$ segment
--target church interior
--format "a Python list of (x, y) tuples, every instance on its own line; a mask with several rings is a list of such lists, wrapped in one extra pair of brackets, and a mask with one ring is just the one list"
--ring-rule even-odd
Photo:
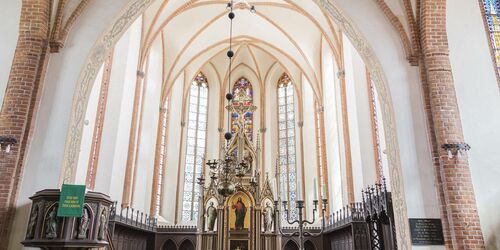
[(35, 249), (252, 250), (393, 249), (500, 249), (500, 149), (500, 0), (54, 0), (0, 1), (0, 103), (0, 250)]

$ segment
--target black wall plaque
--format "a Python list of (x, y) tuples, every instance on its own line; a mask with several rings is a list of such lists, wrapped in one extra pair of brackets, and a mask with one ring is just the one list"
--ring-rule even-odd
[(441, 219), (423, 219), (419, 218), (417, 219), (409, 219), (410, 224), (411, 236), (413, 245), (444, 245), (444, 240)]

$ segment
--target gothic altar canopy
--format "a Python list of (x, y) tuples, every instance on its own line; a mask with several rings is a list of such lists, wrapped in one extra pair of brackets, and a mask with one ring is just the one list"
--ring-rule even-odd
[(208, 186), (203, 189), (199, 210), (205, 213), (199, 213), (198, 224), (198, 242), (197, 249), (230, 250), (253, 250), (264, 249), (268, 250), (279, 249), (281, 245), (278, 229), (275, 223), (278, 217), (275, 207), (275, 195), (268, 175), (266, 175), (262, 182), (258, 170), (260, 146), (258, 136), (255, 145), (251, 142), (247, 128), (248, 123), (244, 114), (252, 112), (256, 109), (254, 105), (245, 105), (246, 109), (240, 105), (228, 105), (228, 110), (239, 115), (232, 116), (237, 118), (233, 123), (233, 135), (223, 150), (226, 156), (230, 156), (239, 162), (246, 162), (248, 170), (237, 178), (234, 193), (226, 197), (220, 194), (214, 172), (207, 182)]

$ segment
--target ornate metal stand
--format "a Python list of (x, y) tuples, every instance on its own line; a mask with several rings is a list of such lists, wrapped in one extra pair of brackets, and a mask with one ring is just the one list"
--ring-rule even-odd
[(369, 229), (372, 249), (397, 249), (395, 234), (395, 228), (393, 220), (392, 202), (386, 186), (385, 177), (382, 183), (378, 183), (373, 186), (369, 187), (362, 191), (362, 196), (365, 216), (365, 220)]
[[(305, 250), (304, 243), (304, 237), (307, 236), (318, 237), (322, 235), (325, 228), (325, 219), (323, 216), (322, 220), (321, 231), (317, 233), (311, 233), (303, 230), (305, 226), (314, 224), (316, 219), (316, 215), (318, 204), (318, 200), (314, 200), (313, 203), (314, 207), (313, 212), (313, 219), (314, 220), (310, 221), (303, 218), (304, 200), (296, 200), (296, 207), (298, 211), (298, 219), (293, 221), (289, 220), (287, 205), (288, 201), (283, 201), (284, 213), (286, 218), (286, 222), (291, 225), (298, 223), (298, 232), (288, 233), (284, 233), (281, 227), (279, 229), (279, 233), (283, 236), (290, 237), (299, 235), (299, 250)], [(325, 214), (327, 203), (328, 203), (327, 199), (322, 199), (323, 203), (322, 204), (322, 208), (323, 214)]]

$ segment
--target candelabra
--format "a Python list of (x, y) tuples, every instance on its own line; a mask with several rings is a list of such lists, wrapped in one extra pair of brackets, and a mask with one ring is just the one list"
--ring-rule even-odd
[[(288, 214), (288, 201), (282, 201), (283, 205), (286, 222), (291, 225), (298, 224), (298, 232), (288, 233), (283, 232), (282, 227), (279, 228), (279, 232), (281, 235), (286, 237), (299, 236), (299, 245), (300, 243), (299, 249), (304, 250), (304, 237), (307, 236), (317, 237), (321, 236), (324, 230), (325, 226), (325, 217), (322, 217), (322, 223), (320, 232), (315, 233), (308, 232), (303, 230), (305, 226), (314, 224), (316, 219), (316, 214), (318, 207), (318, 200), (313, 200), (314, 209), (313, 210), (313, 220), (311, 221), (307, 220), (303, 218), (304, 202), (303, 200), (296, 200), (296, 207), (298, 211), (298, 219), (291, 221)], [(322, 199), (322, 211), (324, 215), (327, 207), (327, 199)]]
[(228, 197), (234, 193), (238, 185), (241, 184), (241, 178), (249, 171), (249, 167), (245, 160), (238, 162), (232, 155), (226, 154), (225, 160), (209, 160), (206, 164), (209, 166), (211, 178), (216, 184), (218, 193), (224, 197)]
[[(227, 142), (223, 159), (218, 159), (210, 160), (205, 164), (209, 166), (210, 172), (210, 177), (215, 185), (216, 185), (218, 194), (225, 198), (235, 193), (236, 190), (241, 187), (241, 180), (250, 170), (252, 166), (250, 162), (242, 158), (240, 155), (244, 155), (244, 148), (239, 148), (235, 151), (229, 152), (229, 145), (233, 136), (232, 132), (228, 131), (223, 135)], [(245, 0), (240, 0), (236, 1), (232, 0), (227, 3), (227, 7), (229, 10), (228, 18), (230, 19), (229, 34), (229, 49), (227, 52), (227, 56), (229, 60), (229, 72), (228, 76), (229, 88), (229, 92), (225, 96), (228, 102), (227, 108), (228, 112), (228, 117), (231, 117), (233, 113), (238, 113), (241, 118), (247, 111), (254, 111), (256, 107), (252, 105), (250, 106), (246, 106), (234, 105), (233, 101), (234, 97), (231, 91), (232, 58), (235, 54), (233, 50), (233, 20), (235, 17), (234, 9), (238, 4), (242, 4), (248, 8), (253, 13), (255, 13), (255, 7), (251, 5)], [(257, 185), (255, 173), (251, 180), (252, 187), (256, 187)], [(244, 121), (241, 121), (239, 127), (242, 132), (245, 128)], [(231, 129), (231, 119), (228, 119), (228, 129)]]

